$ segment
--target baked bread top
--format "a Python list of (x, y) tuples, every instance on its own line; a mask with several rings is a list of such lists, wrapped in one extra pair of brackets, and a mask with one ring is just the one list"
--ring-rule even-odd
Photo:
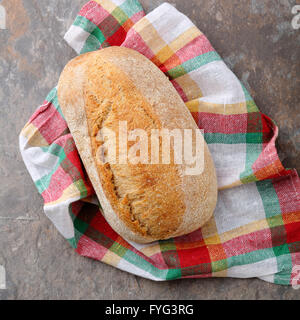
[[(121, 143), (119, 139), (120, 121), (126, 124), (128, 132), (138, 129), (143, 129), (149, 138), (153, 129), (197, 129), (195, 122), (185, 105), (167, 77), (149, 60), (134, 50), (120, 47), (111, 47), (101, 50), (81, 55), (68, 63), (59, 79), (58, 92), (59, 102), (81, 157), (101, 204), (105, 218), (115, 231), (127, 239), (143, 243), (187, 234), (201, 227), (212, 216), (217, 200), (217, 183), (214, 165), (206, 143), (203, 140), (204, 171), (198, 175), (185, 175), (186, 165), (174, 163), (174, 149), (171, 145), (170, 164), (119, 163), (124, 154), (116, 147), (116, 162), (110, 161), (103, 163), (103, 127), (116, 133), (117, 145)], [(128, 141), (125, 153), (130, 153), (137, 141)], [(150, 157), (151, 149), (150, 142), (146, 148)], [(192, 143), (195, 151), (196, 143), (194, 138)], [(163, 142), (158, 140), (161, 148)]]

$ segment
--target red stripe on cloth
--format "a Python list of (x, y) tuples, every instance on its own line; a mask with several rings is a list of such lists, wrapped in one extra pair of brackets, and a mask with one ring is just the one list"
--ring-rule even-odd
[[(101, 235), (103, 235), (108, 239), (112, 240), (116, 243), (118, 243), (125, 248), (133, 252), (145, 260), (152, 264), (154, 263), (150, 258), (146, 256), (141, 252), (136, 249), (132, 246), (125, 240), (120, 237), (110, 226), (106, 221), (102, 214), (101, 214), (99, 210), (99, 214), (96, 215), (91, 222), (88, 229), (93, 228), (101, 239)], [(88, 235), (88, 231), (86, 231), (87, 236)]]
[(212, 277), (212, 267), (211, 263), (201, 263), (201, 264), (189, 266), (181, 269), (182, 278), (203, 278)]
[(175, 238), (174, 239), (175, 244), (181, 244), (188, 243), (199, 242), (203, 241), (203, 236), (201, 230), (202, 229), (199, 229), (187, 235), (182, 236)]
[(119, 46), (125, 39), (127, 34), (123, 27), (121, 25), (120, 28), (110, 37), (106, 40), (111, 46)]
[(261, 115), (262, 124), (263, 130), (263, 140), (264, 142), (262, 146), (263, 150), (257, 159), (252, 166), (253, 171), (256, 177), (260, 180), (267, 179), (271, 179), (277, 177), (286, 175), (290, 173), (290, 171), (285, 169), (279, 159), (276, 148), (275, 143), (278, 136), (278, 128), (273, 122), (270, 118), (262, 114)]
[(183, 249), (181, 250), (177, 249), (178, 255), (180, 262), (180, 267), (182, 268), (186, 267), (197, 266), (201, 264), (211, 263), (211, 261), (209, 253), (207, 248), (204, 244), (204, 246), (188, 249)]
[[(63, 135), (54, 143), (64, 148), (64, 152), (65, 152), (67, 156), (67, 154), (74, 151), (74, 150), (77, 151), (77, 149), (73, 138), (71, 134), (72, 133), (68, 133), (68, 134)], [(78, 160), (79, 162), (79, 159)]]
[(166, 73), (170, 70), (176, 67), (181, 65), (182, 63), (181, 61), (176, 54), (173, 54), (170, 58), (161, 65), (159, 65), (159, 69), (160, 68), (162, 72)]
[(106, 17), (110, 15), (111, 14), (102, 7), (102, 6), (97, 3), (93, 1), (89, 1), (86, 5), (83, 6), (78, 15), (82, 16), (86, 18), (96, 25), (99, 25)]
[(298, 242), (300, 241), (300, 222), (296, 222), (292, 223), (285, 225), (286, 232), (287, 234), (286, 239), (287, 237), (287, 243), (291, 243)]
[(46, 141), (50, 144), (60, 137), (63, 132), (67, 129), (67, 125), (65, 121), (60, 114), (56, 109), (51, 103), (48, 103), (37, 111), (31, 118), (30, 121), (35, 127), (37, 127), (40, 133)]
[(231, 134), (235, 134), (242, 133), (243, 134), (247, 132), (247, 114), (227, 115), (214, 114), (210, 113), (202, 112), (193, 112), (192, 114), (196, 122), (200, 128), (205, 128), (205, 133), (216, 133)]
[(291, 258), (293, 267), (291, 277), (291, 282), (289, 283), (296, 285), (296, 284), (300, 285), (300, 253), (298, 252), (296, 252), (291, 254)]
[(106, 248), (94, 241), (90, 238), (84, 235), (79, 239), (77, 246), (76, 252), (81, 255), (87, 257), (97, 260), (101, 261), (106, 253), (107, 253), (108, 249)]
[(34, 120), (39, 117), (39, 115), (44, 113), (48, 109), (51, 104), (51, 102), (49, 102), (46, 100), (44, 100), (43, 104), (40, 106), (38, 108), (32, 115), (29, 119), (28, 123), (33, 123)]
[(269, 117), (262, 113), (261, 114), (261, 119), (263, 130), (263, 143), (267, 143), (270, 141), (274, 138), (274, 134), (276, 134), (276, 139), (278, 135), (278, 129), (276, 125), (274, 123)]
[(296, 212), (300, 211), (300, 180), (296, 171), (292, 171), (294, 172), (290, 175), (285, 177), (274, 179), (273, 186), (276, 192), (279, 202), (282, 214)]
[(166, 264), (162, 254), (161, 252), (158, 253), (150, 257), (152, 263), (156, 268), (161, 269), (168, 269), (168, 265)]
[(62, 136), (57, 140), (55, 142), (56, 144), (61, 146), (63, 148), (66, 155), (69, 160), (72, 164), (74, 169), (70, 169), (74, 171), (77, 170), (77, 174), (79, 174), (80, 178), (78, 176), (78, 181), (79, 179), (83, 182), (86, 189), (87, 195), (88, 196), (95, 194), (95, 192), (90, 181), (84, 168), (82, 165), (78, 151), (73, 138), (71, 134), (67, 134), (63, 136)]
[(82, 201), (76, 201), (70, 204), (72, 213), (76, 216), (80, 213), (81, 210), (85, 203)]
[(49, 185), (47, 189), (42, 193), (42, 197), (44, 198), (45, 204), (58, 200), (62, 195), (66, 188), (67, 189), (73, 182), (72, 177), (68, 175), (60, 165), (55, 172), (51, 177), (51, 180)]
[[(273, 185), (277, 195), (283, 217), (284, 225), (286, 232), (286, 243), (291, 244), (300, 241), (300, 186), (300, 180), (295, 169), (290, 176), (274, 179)], [(288, 213), (293, 213), (295, 222), (287, 223), (284, 214)], [(294, 248), (290, 248), (291, 253)]]
[(215, 51), (211, 44), (208, 40), (204, 35), (200, 35), (176, 52), (177, 57), (180, 58), (180, 59), (182, 63), (208, 52)]
[(96, 215), (92, 221), (91, 220), (90, 227), (91, 227), (96, 230), (103, 234), (114, 241), (116, 241), (119, 236), (110, 226), (106, 221), (102, 214), (99, 212), (100, 213)]
[(267, 248), (272, 248), (273, 244), (272, 241), (272, 237), (270, 229), (266, 229), (258, 231), (252, 233), (240, 236), (228, 241), (223, 243), (223, 247), (227, 257), (237, 256), (254, 251)]
[(135, 14), (131, 17), (130, 16), (130, 20), (134, 23), (136, 23), (145, 16), (145, 12), (143, 11), (141, 11)]
[(139, 52), (149, 59), (151, 60), (154, 56), (154, 54), (144, 41), (140, 35), (133, 29), (130, 29), (125, 40), (122, 44), (121, 47), (125, 47), (133, 49)]
[[(85, 175), (84, 172), (75, 143), (71, 134), (68, 134), (61, 137), (57, 140), (56, 144), (60, 145), (63, 148), (67, 158), (69, 161), (70, 167), (69, 169), (75, 173), (73, 174), (78, 176), (78, 179), (75, 180), (83, 179)], [(61, 165), (65, 169), (64, 163), (67, 161), (63, 161)]]
[[(260, 154), (259, 159), (263, 159), (263, 164), (259, 164), (263, 167), (260, 169), (258, 169), (253, 166), (254, 168), (253, 170), (254, 174), (259, 181), (267, 179), (273, 179), (284, 176), (287, 176), (291, 174), (292, 170), (285, 170), (281, 163), (282, 162), (278, 159), (268, 164), (268, 160), (272, 160), (270, 155), (270, 159), (262, 157), (265, 155), (264, 150), (262, 154)], [(262, 166), (265, 164), (265, 167)]]

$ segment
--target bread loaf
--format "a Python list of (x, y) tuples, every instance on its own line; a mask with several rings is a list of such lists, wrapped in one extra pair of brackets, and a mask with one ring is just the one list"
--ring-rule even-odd
[[(197, 130), (196, 123), (175, 89), (163, 72), (144, 56), (133, 50), (120, 47), (112, 47), (81, 55), (69, 62), (62, 73), (58, 86), (58, 95), (59, 103), (77, 147), (81, 158), (98, 197), (106, 220), (115, 231), (126, 239), (140, 243), (145, 243), (188, 234), (199, 228), (211, 218), (217, 202), (217, 183), (214, 165), (205, 141), (202, 150), (204, 169), (199, 175), (188, 175), (185, 171), (187, 164), (178, 164), (175, 160), (174, 141), (170, 148), (171, 158), (170, 163), (139, 163), (129, 162), (125, 163), (119, 160), (125, 158), (122, 150), (116, 147), (116, 161), (103, 161), (103, 157), (108, 155), (104, 151), (103, 127), (116, 133), (117, 145), (121, 145), (119, 138), (120, 121), (126, 124), (128, 131), (143, 129), (149, 136), (152, 130), (170, 129), (188, 129)], [(142, 139), (134, 141), (127, 141), (126, 152)], [(143, 149), (150, 153), (150, 144)], [(196, 148), (196, 143), (194, 138), (191, 147)], [(159, 139), (159, 146), (162, 147), (162, 139)]]

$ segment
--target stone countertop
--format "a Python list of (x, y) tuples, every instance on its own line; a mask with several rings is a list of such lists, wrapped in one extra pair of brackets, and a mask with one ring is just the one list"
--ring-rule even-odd
[[(7, 30), (0, 30), (0, 124), (1, 128), (0, 147), (1, 206), (0, 213), (0, 264), (6, 267), (7, 290), (0, 290), (0, 299), (189, 299), (300, 299), (300, 292), (287, 287), (270, 284), (257, 279), (196, 279), (157, 283), (131, 275), (104, 264), (77, 255), (60, 235), (43, 213), (42, 202), (22, 161), (18, 149), (18, 134), (35, 109), (56, 84), (63, 67), (75, 54), (63, 40), (63, 36), (85, 0), (4, 0), (0, 2), (7, 10)], [(300, 59), (300, 30), (293, 30), (291, 8), (300, 2), (293, 0), (218, 0), (171, 0), (178, 9), (189, 16), (193, 21), (207, 36), (220, 55), (250, 91), (260, 109), (276, 121), (280, 129), (278, 142), (279, 154), (285, 166), (300, 169), (300, 89), (299, 85)], [(164, 1), (158, 0), (141, 0), (147, 13)]]

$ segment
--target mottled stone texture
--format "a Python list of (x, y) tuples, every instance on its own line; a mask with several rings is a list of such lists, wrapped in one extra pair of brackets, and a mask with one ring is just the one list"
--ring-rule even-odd
[[(300, 292), (288, 287), (274, 285), (255, 279), (242, 280), (226, 279), (188, 280), (158, 283), (138, 278), (101, 263), (78, 256), (56, 230), (43, 214), (42, 202), (23, 164), (18, 149), (18, 134), (25, 123), (50, 90), (55, 86), (62, 68), (75, 54), (64, 42), (62, 38), (84, 0), (2, 0), (0, 4), (7, 8), (7, 30), (0, 30), (0, 175), (1, 179), (0, 198), (0, 264), (7, 268), (7, 290), (0, 290), (0, 299), (122, 299), (264, 299), (296, 299), (300, 297)], [(189, 16), (208, 37), (218, 52), (251, 92), (261, 110), (277, 121), (280, 128), (280, 135), (278, 143), (280, 154), (286, 166), (300, 168), (300, 139), (299, 84), (300, 30), (293, 30), (291, 26), (291, 9), (298, 1), (278, 0), (171, 0), (178, 9)], [(142, 0), (145, 9), (149, 11), (163, 2), (159, 0)]]

